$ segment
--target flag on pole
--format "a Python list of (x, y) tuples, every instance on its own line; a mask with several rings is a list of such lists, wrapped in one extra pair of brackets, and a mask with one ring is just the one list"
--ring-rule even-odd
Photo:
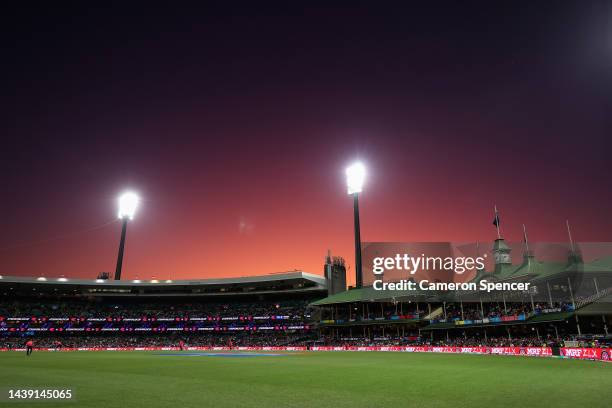
[(498, 229), (500, 225), (500, 221), (499, 214), (496, 207), (495, 208), (495, 214), (493, 222), (493, 226), (494, 224)]
[(500, 230), (500, 219), (498, 211), (496, 205), (494, 207), (495, 217), (494, 215), (493, 225), (495, 225), (497, 232), (498, 239), (501, 239)]

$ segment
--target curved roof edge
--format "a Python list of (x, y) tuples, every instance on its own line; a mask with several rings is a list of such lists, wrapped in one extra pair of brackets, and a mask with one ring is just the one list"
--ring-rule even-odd
[(80, 279), (49, 277), (31, 277), (9, 276), (0, 276), (0, 284), (5, 283), (28, 284), (53, 285), (77, 285), (107, 287), (165, 287), (188, 286), (206, 286), (210, 285), (247, 284), (269, 283), (286, 280), (290, 280), (303, 279), (317, 284), (326, 287), (326, 281), (324, 277), (314, 274), (301, 271), (292, 271), (290, 272), (275, 273), (264, 275), (208, 279), (168, 280), (164, 279), (152, 280), (136, 279), (122, 280)]

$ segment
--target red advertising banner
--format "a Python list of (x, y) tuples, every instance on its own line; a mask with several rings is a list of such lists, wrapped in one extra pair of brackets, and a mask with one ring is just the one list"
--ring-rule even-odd
[[(180, 347), (120, 347), (114, 348), (110, 347), (104, 348), (90, 348), (86, 347), (76, 348), (71, 348), (63, 347), (58, 349), (52, 348), (35, 348), (36, 351), (64, 352), (73, 351), (179, 351)], [(185, 347), (184, 350), (193, 351), (306, 351), (308, 347), (236, 347), (232, 348), (228, 347)], [(25, 348), (12, 349), (0, 348), (0, 352), (15, 351), (26, 351)]]
[(349, 346), (344, 347), (318, 346), (309, 349), (313, 351), (388, 351), (411, 352), (455, 353), (476, 354), (522, 355), (535, 356), (552, 356), (552, 349), (548, 347), (481, 347), (435, 346)]
[[(469, 347), (447, 346), (315, 346), (311, 347), (299, 346), (279, 347), (275, 346), (265, 347), (184, 347), (189, 351), (319, 351), (376, 351), (383, 352), (448, 353), (481, 354), (551, 357), (553, 355), (551, 347)], [(612, 348), (569, 348), (560, 348), (560, 355), (567, 358), (612, 361)], [(106, 348), (65, 348), (47, 348), (35, 349), (39, 351), (59, 352), (82, 351), (179, 351), (180, 347), (128, 347)], [(25, 348), (14, 349), (0, 348), (0, 352), (17, 351), (25, 351)]]
[(597, 360), (610, 361), (612, 356), (612, 348), (560, 348), (561, 355), (568, 358)]
[(490, 354), (507, 355), (517, 355), (540, 356), (552, 356), (552, 349), (548, 347), (490, 347)]

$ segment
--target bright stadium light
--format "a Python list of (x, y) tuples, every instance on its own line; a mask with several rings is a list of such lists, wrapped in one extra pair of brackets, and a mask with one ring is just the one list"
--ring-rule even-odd
[(119, 197), (119, 210), (118, 217), (121, 219), (128, 219), (132, 220), (138, 206), (140, 199), (138, 195), (132, 192), (126, 192)]
[(115, 275), (115, 280), (121, 280), (121, 275), (127, 226), (128, 221), (132, 220), (140, 201), (139, 196), (133, 192), (124, 192), (119, 198), (119, 210), (118, 215), (122, 222), (122, 229)]
[(365, 166), (361, 163), (357, 162), (347, 168), (346, 171), (348, 194), (352, 194), (361, 192), (362, 190), (366, 172)]

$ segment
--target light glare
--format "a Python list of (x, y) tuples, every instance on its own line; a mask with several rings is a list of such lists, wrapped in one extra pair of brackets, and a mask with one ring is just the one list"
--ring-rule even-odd
[(119, 213), (118, 215), (121, 220), (127, 218), (132, 220), (138, 206), (140, 199), (136, 193), (130, 192), (126, 192), (119, 197)]
[(347, 168), (346, 171), (347, 180), (348, 194), (352, 194), (361, 192), (362, 190), (366, 172), (365, 166), (361, 163), (357, 162)]

